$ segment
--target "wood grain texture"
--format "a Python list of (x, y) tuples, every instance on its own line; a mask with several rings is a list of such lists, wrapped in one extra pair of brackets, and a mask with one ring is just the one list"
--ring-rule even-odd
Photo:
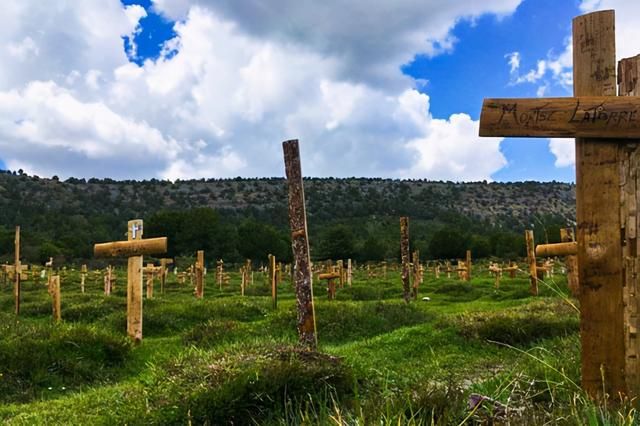
[(205, 265), (204, 252), (203, 250), (198, 250), (196, 255), (196, 259), (195, 272), (196, 278), (195, 297), (201, 299), (203, 298), (204, 294), (204, 269)]
[(52, 316), (55, 323), (61, 321), (61, 299), (60, 278), (59, 274), (51, 277), (50, 286), (50, 290), (52, 298)]
[(536, 256), (541, 257), (549, 257), (560, 256), (562, 257), (570, 255), (576, 255), (578, 250), (576, 242), (563, 242), (565, 243), (545, 244), (536, 246), (535, 252)]
[(483, 104), (480, 122), (480, 136), (533, 137), (550, 138), (548, 137), (567, 138), (583, 137), (588, 138), (620, 138), (622, 144), (627, 139), (640, 138), (640, 99), (601, 96), (599, 97), (508, 99), (486, 99)]
[(94, 256), (99, 257), (125, 257), (154, 254), (161, 254), (167, 251), (167, 237), (159, 237), (142, 240), (120, 241), (95, 244), (94, 247)]
[(313, 290), (310, 269), (311, 262), (310, 258), (305, 201), (301, 167), (299, 144), (296, 139), (283, 142), (284, 158), (289, 197), (289, 220), (292, 238), (292, 247), (294, 258), (294, 279), (297, 308), (297, 325), (300, 343), (305, 347), (316, 350), (317, 346), (317, 338), (313, 297)]
[[(619, 141), (606, 139), (590, 139), (578, 138), (576, 142), (576, 185), (578, 264), (580, 288), (581, 322), (582, 386), (593, 398), (603, 397), (603, 392), (612, 397), (626, 393), (625, 377), (625, 355), (623, 317), (623, 276), (620, 211)], [(575, 18), (573, 22), (574, 96), (616, 96), (615, 28), (615, 16), (613, 11), (601, 11)]]
[[(569, 255), (565, 257), (565, 263), (568, 286), (572, 296), (577, 298), (579, 295), (579, 285), (578, 274), (577, 253), (574, 255)], [(562, 228), (560, 231), (560, 236), (561, 242), (571, 242), (575, 241), (575, 232), (573, 228)]]
[[(640, 140), (636, 140), (619, 147), (620, 195), (620, 221), (622, 238), (623, 272), (623, 288), (625, 355), (625, 376), (628, 395), (632, 397), (640, 396), (640, 339), (638, 335), (640, 303), (638, 276), (640, 269), (640, 262), (638, 246), (638, 191), (640, 187)], [(640, 95), (640, 56), (621, 60), (618, 65), (618, 73), (619, 93), (621, 97), (636, 97)]]
[[(136, 255), (128, 257), (127, 282), (127, 335), (136, 342), (142, 341), (143, 304), (143, 300), (142, 296), (143, 292), (143, 255)], [(142, 228), (143, 224), (142, 220), (133, 220), (128, 222), (128, 240), (137, 242), (142, 240)]]

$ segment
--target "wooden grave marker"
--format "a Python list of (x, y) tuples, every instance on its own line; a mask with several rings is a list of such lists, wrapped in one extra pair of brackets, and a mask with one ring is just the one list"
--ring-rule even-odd
[(278, 287), (276, 277), (276, 259), (274, 255), (270, 254), (268, 256), (268, 269), (267, 267), (268, 275), (268, 281), (270, 285), (271, 289), (272, 299), (272, 304), (274, 309), (277, 309), (278, 293)]
[[(573, 20), (573, 98), (509, 99), (488, 99), (484, 102), (480, 123), (480, 136), (567, 137), (576, 139), (577, 256), (581, 313), (581, 332), (582, 386), (593, 398), (626, 396), (632, 398), (640, 395), (640, 337), (638, 333), (638, 315), (640, 300), (636, 270), (640, 254), (637, 235), (638, 173), (640, 162), (640, 101), (638, 97), (639, 57), (624, 59), (619, 64), (619, 74), (616, 80), (615, 27), (615, 12), (610, 9), (580, 16)], [(621, 97), (616, 97), (618, 83)]]
[(142, 296), (143, 282), (143, 254), (161, 254), (167, 251), (167, 238), (163, 237), (147, 239), (142, 239), (143, 231), (143, 220), (132, 220), (128, 222), (127, 241), (122, 241), (94, 244), (94, 255), (98, 257), (128, 257), (127, 282), (127, 333), (135, 342), (140, 342), (143, 336), (142, 329), (142, 322), (143, 300)]
[(283, 141), (284, 161), (289, 193), (289, 220), (291, 232), (292, 249), (294, 258), (294, 281), (297, 309), (297, 326), (300, 343), (308, 348), (316, 350), (317, 346), (317, 337), (313, 296), (313, 289), (310, 269), (311, 265), (309, 247), (305, 201), (300, 157), (299, 144), (297, 140)]
[(160, 261), (160, 290), (161, 294), (164, 294), (166, 284), (169, 270), (168, 265), (170, 265), (174, 263), (173, 259), (169, 258), (161, 258)]
[(196, 280), (195, 289), (195, 298), (202, 299), (204, 295), (204, 270), (205, 266), (204, 251), (199, 249), (196, 256), (195, 273), (195, 282)]
[(20, 310), (20, 300), (21, 282), (20, 284), (21, 276), (20, 246), (20, 226), (16, 226), (15, 231), (14, 248), (15, 246), (14, 257), (14, 288), (15, 310), (15, 314), (19, 316)]

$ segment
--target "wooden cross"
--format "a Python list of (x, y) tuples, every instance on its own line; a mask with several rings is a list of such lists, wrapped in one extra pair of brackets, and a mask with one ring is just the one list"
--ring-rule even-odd
[(143, 304), (142, 300), (143, 280), (143, 254), (158, 254), (165, 253), (167, 249), (167, 237), (162, 237), (143, 240), (143, 220), (130, 220), (128, 224), (127, 241), (121, 241), (96, 244), (94, 248), (94, 256), (99, 257), (128, 257), (127, 282), (127, 334), (135, 341), (139, 343), (142, 339), (142, 310)]
[(421, 279), (420, 274), (420, 268), (421, 268), (419, 256), (419, 251), (415, 250), (412, 254), (412, 298), (417, 301), (418, 295), (419, 287)]
[(495, 288), (498, 289), (500, 284), (500, 279), (502, 275), (503, 269), (496, 263), (491, 262), (489, 266), (489, 271), (495, 278)]
[(52, 314), (54, 322), (61, 322), (61, 303), (60, 280), (60, 276), (58, 275), (50, 277), (49, 292), (52, 298)]
[(85, 264), (84, 263), (81, 267), (81, 283), (80, 281), (81, 288), (81, 292), (84, 293), (85, 293), (85, 284), (87, 272), (87, 265)]
[(352, 279), (353, 273), (352, 264), (352, 260), (348, 258), (347, 262), (346, 279), (347, 283), (349, 286), (350, 288), (352, 285)]
[(340, 273), (332, 270), (332, 268), (328, 268), (327, 272), (319, 274), (318, 277), (319, 280), (327, 280), (327, 292), (329, 300), (335, 300), (336, 290), (336, 284), (335, 280), (340, 278)]
[[(577, 254), (581, 313), (582, 386), (593, 397), (622, 395), (632, 397), (640, 395), (640, 342), (638, 318), (640, 299), (636, 271), (639, 260), (638, 219), (637, 215), (640, 162), (640, 104), (639, 93), (640, 57), (620, 61), (616, 80), (615, 31), (615, 11), (601, 11), (575, 18), (573, 22), (573, 47), (574, 97), (541, 99), (488, 99), (484, 102), (480, 125), (480, 136), (576, 137)], [(618, 85), (622, 97), (616, 97)]]

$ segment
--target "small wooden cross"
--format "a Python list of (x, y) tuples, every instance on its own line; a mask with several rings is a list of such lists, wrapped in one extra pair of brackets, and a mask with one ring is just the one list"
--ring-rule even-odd
[(94, 244), (94, 255), (98, 257), (128, 257), (127, 282), (127, 334), (135, 341), (139, 343), (142, 339), (142, 310), (143, 304), (142, 300), (143, 282), (143, 254), (159, 254), (167, 252), (167, 237), (162, 237), (143, 240), (143, 220), (130, 220), (128, 224), (127, 241), (122, 241)]
[[(611, 9), (577, 17), (573, 22), (573, 46), (574, 98), (510, 99), (488, 99), (484, 102), (480, 123), (480, 136), (576, 137), (576, 157), (577, 253), (581, 315), (582, 386), (592, 397), (619, 396), (636, 397), (640, 395), (640, 338), (638, 334), (640, 305), (640, 294), (636, 272), (640, 257), (640, 241), (637, 234), (640, 175), (640, 90), (640, 57), (625, 59), (620, 62), (616, 80), (615, 15)], [(616, 98), (618, 85), (621, 97)]]

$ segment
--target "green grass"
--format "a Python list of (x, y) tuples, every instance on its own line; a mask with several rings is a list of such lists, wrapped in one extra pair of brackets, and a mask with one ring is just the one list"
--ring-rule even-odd
[[(366, 272), (357, 272), (353, 286), (338, 289), (337, 300), (328, 302), (324, 285), (315, 284), (319, 352), (302, 352), (296, 345), (296, 316), (293, 292), (288, 280), (280, 286), (278, 311), (271, 308), (270, 291), (257, 271), (254, 284), (240, 297), (238, 275), (232, 274), (231, 286), (218, 289), (209, 274), (204, 300), (196, 300), (189, 285), (178, 285), (170, 274), (165, 294), (156, 289), (156, 299), (144, 301), (143, 342), (134, 346), (125, 338), (126, 318), (124, 271), (120, 271), (117, 291), (110, 297), (103, 296), (100, 282), (88, 279), (86, 294), (80, 294), (78, 274), (70, 272), (62, 282), (62, 324), (51, 322), (51, 302), (43, 284), (24, 283), (21, 316), (14, 317), (12, 288), (0, 288), (0, 421), (9, 424), (392, 424), (462, 424), (508, 422), (512, 424), (634, 424), (636, 417), (633, 405), (596, 406), (580, 391), (579, 314), (560, 294), (567, 293), (565, 279), (556, 277), (551, 286), (541, 286), (539, 298), (530, 297), (527, 277), (503, 278), (499, 289), (495, 289), (493, 279), (479, 266), (471, 283), (427, 274), (418, 299), (408, 305), (401, 301), (400, 273), (390, 270), (386, 279), (366, 279)], [(500, 418), (488, 402), (472, 411), (467, 402), (472, 393), (483, 395), (508, 406), (508, 418)]]

